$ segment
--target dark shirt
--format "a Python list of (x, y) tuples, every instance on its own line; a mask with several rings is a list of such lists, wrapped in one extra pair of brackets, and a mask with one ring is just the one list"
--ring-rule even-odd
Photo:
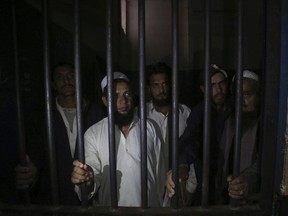
[[(196, 194), (196, 200), (200, 201), (202, 180), (203, 158), (203, 137), (204, 115), (204, 102), (201, 102), (192, 109), (189, 117), (187, 120), (187, 126), (183, 134), (180, 138), (179, 143), (179, 163), (189, 165), (194, 162), (195, 172), (197, 177), (198, 183)], [(219, 112), (213, 107), (211, 107), (210, 138), (210, 166), (209, 187), (210, 197), (209, 195), (210, 202), (213, 202), (214, 196), (215, 185), (213, 180), (217, 173), (217, 161), (219, 149), (219, 144), (222, 134), (224, 127), (225, 121), (230, 116), (231, 110), (228, 105), (225, 111)]]
[[(63, 120), (60, 113), (55, 106), (53, 110), (53, 122), (55, 149), (56, 164), (57, 174), (57, 181), (59, 193), (59, 200), (60, 204), (65, 205), (79, 205), (80, 203), (77, 195), (74, 190), (74, 186), (71, 181), (71, 176), (73, 168), (73, 160), (78, 159), (77, 147), (78, 145), (76, 141), (76, 145), (74, 157), (72, 157), (70, 147), (69, 141), (66, 128)], [(48, 158), (49, 154), (46, 154), (46, 163), (39, 165), (42, 166), (39, 182), (39, 192), (38, 196), (39, 198), (38, 202), (46, 204), (51, 203), (51, 189), (49, 173)], [(101, 107), (93, 103), (86, 105), (83, 111), (83, 134), (91, 126), (100, 120), (104, 117), (104, 115)]]

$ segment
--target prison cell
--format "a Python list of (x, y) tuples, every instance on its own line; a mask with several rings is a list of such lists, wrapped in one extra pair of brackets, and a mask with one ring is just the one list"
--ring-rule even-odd
[[(276, 200), (271, 198), (276, 193), (272, 189), (276, 154), (272, 154), (271, 161), (262, 160), (262, 173), (261, 194), (259, 203), (238, 208), (234, 206), (208, 206), (208, 199), (209, 188), (208, 183), (209, 172), (210, 114), (211, 101), (209, 76), (211, 36), (210, 25), (210, 19), (211, 1), (205, 0), (205, 65), (205, 103), (204, 148), (203, 154), (204, 162), (202, 196), (202, 206), (182, 208), (178, 206), (178, 198), (176, 194), (172, 208), (147, 208), (147, 149), (146, 145), (145, 72), (144, 67), (146, 63), (145, 50), (145, 0), (138, 0), (139, 48), (139, 78), (141, 133), (141, 170), (142, 204), (141, 208), (124, 208), (118, 207), (117, 200), (116, 164), (114, 132), (113, 128), (114, 122), (113, 109), (114, 105), (113, 94), (113, 25), (113, 10), (116, 1), (107, 0), (106, 39), (106, 58), (108, 82), (108, 91), (109, 143), (111, 188), (111, 208), (87, 207), (87, 200), (82, 200), (83, 207), (58, 206), (59, 202), (57, 195), (58, 188), (53, 139), (54, 139), (52, 124), (53, 117), (51, 112), (52, 100), (50, 77), (50, 52), (48, 0), (43, 0), (42, 10), (43, 14), (43, 49), (45, 80), (45, 93), (48, 142), (49, 146), (49, 162), (51, 175), (53, 206), (25, 205), (1, 205), (1, 211), (12, 215), (21, 212), (29, 214), (47, 213), (56, 214), (72, 214), (129, 215), (204, 215), (227, 215), (231, 214), (248, 215), (252, 214), (267, 215), (275, 214)], [(280, 66), (282, 69), (285, 60), (279, 61), (281, 55), (277, 52), (281, 44), (272, 45), (279, 37), (280, 24), (274, 27), (274, 21), (279, 19), (278, 11), (281, 7), (273, 1), (264, 1), (265, 20), (265, 48), (264, 52), (265, 62), (263, 63), (264, 85), (263, 115), (265, 116), (262, 127), (262, 159), (276, 151), (270, 145), (276, 138), (277, 129), (278, 95), (277, 87), (280, 82), (280, 77), (287, 80), (287, 71), (280, 74)], [(173, 124), (172, 145), (173, 154), (172, 158), (173, 178), (175, 183), (178, 178), (178, 108), (179, 44), (179, 1), (171, 0), (172, 44), (172, 69), (173, 73), (172, 80), (172, 120)], [(243, 39), (242, 35), (243, 1), (239, 0), (237, 4), (237, 77), (236, 126), (235, 147), (233, 175), (239, 174), (239, 170), (241, 130), (241, 120), (242, 76), (243, 64), (242, 59)], [(22, 105), (19, 75), (20, 71), (18, 55), (17, 23), (15, 5), (18, 1), (13, 1), (12, 7), (13, 15), (14, 60), (17, 98), (17, 103), (19, 156), (22, 166), (26, 163), (25, 133), (23, 120)], [(77, 122), (78, 134), (82, 134), (82, 99), (80, 47), (79, 5), (81, 1), (74, 0), (74, 54), (77, 108)], [(78, 135), (78, 158), (85, 163), (83, 147), (83, 137)], [(280, 86), (279, 92), (285, 99), (286, 82)], [(23, 191), (25, 202), (29, 203), (28, 191)], [(288, 7), (282, 1), (282, 11)], [(86, 197), (84, 187), (82, 187), (82, 197)], [(275, 137), (266, 135), (270, 131)], [(287, 27), (281, 30), (287, 33)], [(273, 132), (270, 125), (274, 126)], [(276, 28), (278, 34), (274, 34)], [(176, 192), (178, 186), (176, 183)]]

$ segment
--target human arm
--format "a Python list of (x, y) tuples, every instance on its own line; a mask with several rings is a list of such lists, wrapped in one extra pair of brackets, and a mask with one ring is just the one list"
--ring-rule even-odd
[(249, 195), (255, 194), (259, 191), (260, 179), (259, 166), (259, 162), (258, 157), (255, 162), (249, 167), (244, 170), (243, 170), (239, 176), (235, 178), (231, 175), (230, 174), (227, 178), (228, 186), (228, 193), (231, 198), (237, 199), (241, 199), (245, 198)]
[[(189, 170), (187, 166), (179, 166), (179, 182), (185, 182), (185, 190), (181, 192), (183, 192), (183, 200), (185, 203), (185, 205), (189, 205), (193, 202), (192, 198), (197, 186), (197, 181), (194, 166), (192, 163)], [(170, 199), (175, 193), (175, 189), (174, 191), (175, 185), (175, 184), (172, 178), (172, 170), (169, 170), (166, 175), (166, 190), (169, 197)]]
[(74, 161), (73, 162), (73, 169), (71, 179), (72, 183), (79, 186), (80, 184), (85, 183), (86, 185), (86, 187), (87, 193), (91, 193), (93, 191), (94, 185), (94, 180), (93, 176), (94, 176), (92, 168), (89, 165), (81, 163), (80, 161), (76, 160)]

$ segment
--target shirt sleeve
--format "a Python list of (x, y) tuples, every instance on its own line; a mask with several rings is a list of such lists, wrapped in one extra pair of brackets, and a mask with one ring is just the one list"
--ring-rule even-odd
[[(100, 184), (102, 175), (101, 172), (101, 162), (97, 148), (98, 140), (95, 134), (98, 134), (91, 128), (89, 129), (88, 129), (84, 136), (85, 154), (85, 160), (86, 164), (90, 166), (92, 168), (94, 176), (94, 185), (93, 190), (87, 195), (90, 200), (97, 191), (98, 191)], [(77, 194), (80, 200), (81, 200), (81, 194), (80, 187), (76, 185), (75, 187), (75, 191)]]

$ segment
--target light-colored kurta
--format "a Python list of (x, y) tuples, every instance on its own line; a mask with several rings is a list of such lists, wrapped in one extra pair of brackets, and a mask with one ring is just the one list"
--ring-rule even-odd
[[(131, 123), (127, 137), (115, 126), (115, 145), (117, 158), (116, 173), (117, 177), (118, 201), (118, 206), (141, 206), (141, 159), (140, 126), (140, 121), (138, 117), (134, 116), (133, 122)], [(95, 185), (93, 193), (89, 196), (96, 194), (98, 196), (96, 205), (105, 206), (111, 206), (109, 163), (108, 118), (105, 118), (88, 129), (85, 135), (85, 156), (86, 164), (92, 167), (94, 174)], [(154, 126), (147, 120), (147, 159), (148, 193), (148, 202), (149, 206), (160, 206), (162, 198), (159, 194), (158, 187), (159, 182), (158, 175), (158, 169), (162, 170), (160, 166), (162, 160), (161, 151), (161, 142), (155, 131)]]

